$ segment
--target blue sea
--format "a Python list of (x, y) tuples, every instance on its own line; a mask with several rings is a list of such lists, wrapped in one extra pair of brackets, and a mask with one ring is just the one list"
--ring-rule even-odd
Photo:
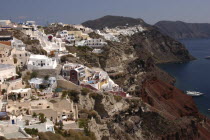
[(210, 118), (210, 111), (207, 110), (210, 109), (210, 59), (205, 59), (206, 56), (210, 56), (210, 39), (195, 39), (191, 40), (180, 40), (186, 47), (193, 56), (197, 58), (198, 59), (190, 62), (178, 64), (166, 64), (160, 65), (160, 69), (161, 68), (176, 78), (176, 82), (175, 86), (180, 89), (184, 91), (196, 91), (204, 93), (204, 95), (199, 97), (193, 97), (195, 101), (200, 112), (204, 114)]

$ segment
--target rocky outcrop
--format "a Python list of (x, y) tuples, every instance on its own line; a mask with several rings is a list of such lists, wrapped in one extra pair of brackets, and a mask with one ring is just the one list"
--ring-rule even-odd
[(162, 33), (172, 37), (172, 38), (179, 39), (184, 39), (201, 38), (210, 38), (210, 24), (206, 23), (187, 23), (179, 21), (174, 21), (176, 22), (170, 21), (161, 21), (155, 24), (155, 26), (159, 28), (159, 29)]
[[(191, 97), (189, 97), (173, 87), (173, 96), (171, 96), (171, 89), (165, 89), (166, 88), (172, 88), (172, 86), (156, 80), (145, 82), (144, 87), (146, 91), (142, 91), (141, 97), (123, 98), (120, 100), (116, 100), (115, 96), (111, 94), (103, 93), (94, 93), (94, 97), (91, 92), (85, 96), (80, 96), (79, 109), (93, 110), (97, 105), (100, 109), (96, 109), (97, 115), (91, 118), (89, 122), (89, 127), (90, 131), (94, 132), (97, 139), (100, 140), (112, 140), (116, 139), (125, 140), (151, 140), (155, 139), (160, 140), (168, 140), (166, 139), (175, 140), (179, 139), (182, 140), (208, 140), (209, 133), (209, 122), (205, 120), (205, 118), (199, 114)], [(159, 86), (162, 87), (165, 94), (158, 92)], [(106, 117), (102, 116), (104, 111), (107, 112)], [(149, 102), (147, 98), (146, 94), (151, 98)], [(187, 99), (183, 104), (183, 100), (184, 98)], [(148, 86), (147, 84), (151, 84), (153, 86)], [(149, 90), (154, 90), (153, 93)], [(178, 93), (177, 97), (174, 96)], [(165, 92), (168, 90), (169, 93)], [(98, 103), (98, 98), (100, 100)]]
[(158, 110), (161, 110), (161, 114), (169, 119), (175, 119), (180, 117), (189, 116), (193, 116), (198, 117), (198, 110), (191, 96), (189, 96), (185, 94), (181, 91), (173, 86), (165, 83), (155, 78), (151, 80), (149, 80), (144, 82), (142, 90), (140, 95), (144, 101), (151, 105), (153, 107)]
[(142, 32), (140, 32), (136, 34), (131, 37), (131, 44), (136, 50), (136, 52), (143, 52), (138, 55), (146, 54), (151, 57), (152, 57), (155, 62), (155, 63), (159, 63), (178, 62), (183, 62), (195, 59), (189, 54), (189, 53), (187, 49), (179, 42), (169, 37), (162, 34), (158, 31), (155, 29), (149, 29), (149, 30)]

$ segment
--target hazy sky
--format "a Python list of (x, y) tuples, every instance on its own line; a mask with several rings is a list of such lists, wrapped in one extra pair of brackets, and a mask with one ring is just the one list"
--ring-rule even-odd
[(107, 15), (115, 15), (126, 16), (144, 19), (147, 23), (153, 24), (161, 20), (180, 20), (188, 22), (206, 22), (210, 23), (210, 19), (209, 15), (210, 11), (210, 0), (0, 0), (0, 19), (10, 19), (14, 21), (34, 20), (41, 24), (45, 24), (48, 22), (62, 22), (66, 23), (77, 24), (90, 19), (93, 19)]

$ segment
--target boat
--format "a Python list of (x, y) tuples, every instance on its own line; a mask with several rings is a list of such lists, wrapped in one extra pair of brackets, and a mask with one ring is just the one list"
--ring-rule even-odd
[(200, 96), (204, 94), (204, 93), (193, 91), (187, 91), (186, 94), (190, 96)]
[(206, 56), (208, 57), (205, 57), (205, 59), (210, 59), (210, 56)]

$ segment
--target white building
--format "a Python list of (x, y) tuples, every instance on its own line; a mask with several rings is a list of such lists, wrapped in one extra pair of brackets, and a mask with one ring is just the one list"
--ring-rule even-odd
[(30, 52), (23, 50), (19, 50), (15, 48), (11, 51), (11, 55), (13, 59), (14, 63), (14, 65), (19, 66), (17, 67), (22, 67), (26, 65), (28, 61), (30, 56)]
[(93, 48), (100, 48), (105, 46), (106, 45), (108, 44), (102, 39), (90, 39), (85, 41), (85, 45)]
[(16, 72), (16, 69), (14, 65), (4, 64), (0, 64), (0, 84), (1, 84), (9, 79), (14, 78), (14, 80), (17, 75)]
[(50, 132), (55, 133), (54, 126), (53, 122), (48, 119), (45, 120), (48, 120), (44, 123), (36, 124), (29, 125), (27, 126), (26, 124), (25, 128), (28, 128), (33, 129), (33, 128), (38, 130), (38, 132)]
[(36, 25), (36, 22), (34, 21), (26, 21), (26, 25)]
[[(53, 37), (54, 36), (50, 34), (48, 35), (47, 35), (43, 32), (39, 31), (35, 31), (37, 32), (37, 36), (36, 36), (38, 40), (39, 40), (41, 45), (43, 49), (47, 51), (48, 55), (49, 54), (52, 52), (64, 52), (66, 51), (65, 44), (61, 38)], [(51, 39), (48, 38), (50, 37)]]
[(3, 26), (1, 27), (6, 26), (7, 26), (11, 25), (11, 21), (9, 20), (0, 20), (0, 26)]
[(59, 36), (63, 39), (65, 39), (68, 35), (68, 31), (67, 30), (63, 30), (63, 31), (57, 33), (57, 36)]
[(75, 37), (72, 33), (72, 35), (69, 35), (64, 39), (70, 43), (74, 43), (75, 39)]
[(31, 98), (32, 94), (31, 88), (22, 89), (21, 87), (21, 89), (13, 90), (10, 91), (10, 94), (15, 95), (17, 100), (18, 96), (22, 98), (26, 98), (27, 99)]
[(11, 42), (12, 48), (16, 48), (18, 50), (23, 50), (21, 51), (25, 50), (26, 45), (20, 40), (19, 40), (15, 38), (13, 38), (13, 40)]
[(27, 67), (29, 70), (33, 70), (44, 69), (55, 69), (57, 66), (57, 62), (55, 58), (50, 58), (44, 55), (31, 55), (28, 62)]
[(54, 89), (55, 90), (57, 87), (57, 81), (55, 77), (49, 77), (48, 79), (38, 78), (31, 78), (33, 79), (29, 80), (29, 83), (32, 88), (41, 89), (46, 89), (42, 92), (47, 93), (52, 93)]
[(70, 81), (78, 85), (79, 85), (81, 81), (85, 78), (85, 66), (79, 64), (69, 63), (70, 64), (65, 64), (63, 65), (62, 74), (65, 79)]

